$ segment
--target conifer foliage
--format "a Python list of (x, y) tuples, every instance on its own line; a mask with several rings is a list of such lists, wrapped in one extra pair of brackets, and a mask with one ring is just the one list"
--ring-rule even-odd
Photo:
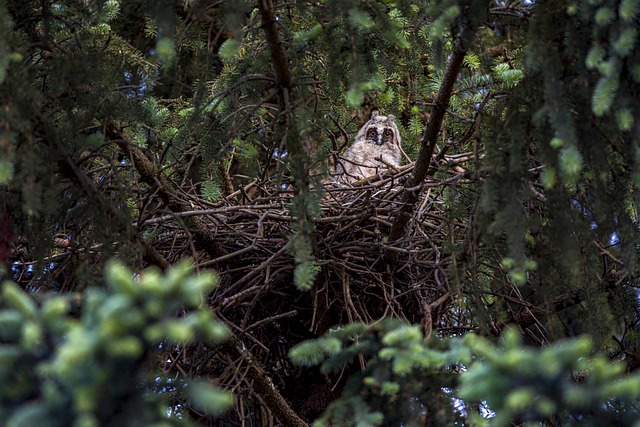
[[(175, 381), (146, 370), (145, 358), (157, 358), (161, 348), (197, 341), (216, 344), (228, 337), (228, 331), (202, 303), (204, 293), (209, 291), (217, 282), (212, 274), (192, 276), (187, 265), (176, 266), (163, 277), (157, 271), (149, 270), (137, 277), (128, 269), (118, 264), (110, 264), (106, 270), (107, 290), (92, 289), (83, 294), (83, 301), (77, 302), (63, 296), (49, 296), (38, 302), (12, 282), (3, 283), (0, 322), (2, 366), (0, 374), (9, 387), (2, 388), (1, 396), (0, 421), (7, 426), (51, 425), (60, 426), (143, 425), (162, 420), (164, 410), (183, 411), (179, 406), (171, 407), (172, 395), (188, 395), (195, 408), (213, 413), (227, 409), (234, 400), (231, 395), (202, 382), (187, 383), (184, 379)], [(81, 314), (78, 319), (69, 315), (73, 304), (81, 304)], [(188, 420), (175, 417), (165, 420), (169, 424), (188, 424)]]
[[(0, 0), (0, 379), (0, 424), (13, 426), (48, 425), (392, 426), (447, 425), (631, 425), (639, 420), (640, 308), (638, 301), (640, 87), (639, 0), (482, 0), (218, 0)], [(402, 135), (403, 165), (345, 186), (333, 181), (332, 167), (374, 110), (395, 115)]]

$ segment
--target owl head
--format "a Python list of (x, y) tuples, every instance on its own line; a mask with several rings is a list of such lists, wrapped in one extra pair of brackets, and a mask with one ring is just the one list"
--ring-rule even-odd
[(365, 141), (380, 146), (386, 144), (400, 146), (401, 138), (397, 127), (395, 123), (395, 115), (381, 116), (378, 111), (374, 110), (369, 121), (361, 128), (356, 137), (356, 141)]

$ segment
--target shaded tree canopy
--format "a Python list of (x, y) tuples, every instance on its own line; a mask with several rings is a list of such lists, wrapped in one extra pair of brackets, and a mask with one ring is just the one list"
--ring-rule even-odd
[[(574, 425), (631, 424), (639, 417), (638, 190), (640, 183), (640, 52), (637, 41), (640, 0), (536, 1), (407, 0), (237, 1), (97, 0), (5, 1), (0, 1), (0, 275), (3, 281), (0, 303), (0, 376), (16, 385), (0, 396), (0, 420), (16, 426), (57, 416), (59, 425), (185, 424), (220, 425)], [(375, 110), (395, 116), (402, 135), (403, 165), (350, 184), (336, 183), (331, 174), (340, 155)], [(22, 359), (37, 375), (12, 370)], [(95, 403), (103, 389), (113, 405)]]

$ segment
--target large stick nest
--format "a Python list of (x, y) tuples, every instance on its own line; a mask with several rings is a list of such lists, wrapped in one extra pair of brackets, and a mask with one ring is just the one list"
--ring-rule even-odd
[[(214, 268), (220, 273), (220, 286), (211, 297), (210, 303), (219, 314), (241, 330), (267, 325), (283, 318), (292, 317), (309, 332), (320, 333), (332, 325), (352, 321), (371, 322), (383, 316), (401, 317), (415, 323), (422, 323), (429, 332), (436, 317), (432, 312), (448, 303), (451, 289), (449, 278), (450, 255), (443, 248), (465, 234), (466, 222), (444, 218), (442, 192), (450, 185), (459, 184), (466, 174), (460, 171), (441, 183), (431, 178), (420, 190), (421, 197), (403, 239), (391, 243), (386, 240), (402, 199), (405, 181), (411, 172), (410, 165), (392, 175), (371, 179), (348, 186), (325, 185), (321, 204), (322, 215), (314, 219), (314, 250), (321, 271), (311, 292), (301, 292), (294, 287), (293, 274), (295, 264), (289, 240), (294, 234), (290, 210), (293, 192), (289, 187), (256, 180), (215, 204), (203, 205), (201, 199), (193, 197), (194, 211), (147, 220), (144, 227), (153, 227), (156, 236), (154, 245), (171, 263), (184, 256), (194, 257), (198, 268)], [(185, 225), (185, 219), (193, 215), (202, 217), (221, 246), (221, 254), (214, 259), (204, 251), (200, 251)], [(396, 252), (395, 265), (389, 265), (385, 256), (389, 252)]]
[[(294, 284), (295, 261), (289, 243), (294, 233), (291, 211), (293, 188), (278, 183), (254, 181), (215, 204), (204, 205), (200, 198), (193, 197), (193, 211), (147, 219), (143, 228), (156, 234), (154, 247), (172, 263), (185, 256), (194, 258), (198, 268), (213, 268), (220, 273), (220, 284), (208, 302), (265, 368), (276, 386), (304, 413), (307, 406), (310, 414), (324, 406), (313, 399), (333, 398), (318, 391), (310, 401), (308, 386), (324, 381), (310, 378), (290, 363), (286, 352), (301, 340), (315, 337), (336, 325), (354, 321), (371, 322), (386, 316), (402, 317), (413, 323), (421, 323), (427, 335), (434, 329), (458, 331), (462, 324), (458, 316), (464, 316), (461, 310), (449, 309), (453, 303), (450, 270), (453, 261), (451, 252), (444, 249), (460, 243), (466, 236), (467, 220), (449, 218), (445, 211), (445, 192), (455, 187), (468, 187), (467, 172), (459, 167), (442, 169), (451, 170), (442, 181), (431, 177), (418, 190), (421, 196), (403, 238), (395, 242), (386, 241), (402, 201), (406, 182), (412, 171), (411, 164), (391, 175), (357, 183), (353, 186), (324, 185), (321, 206), (322, 215), (313, 220), (313, 245), (320, 272), (311, 291), (299, 291)], [(215, 376), (221, 384), (234, 384), (242, 390), (244, 382), (236, 369), (237, 363), (222, 356), (213, 358), (210, 348), (193, 349), (183, 369), (201, 375)], [(185, 222), (191, 215), (203, 218), (222, 252), (213, 259), (207, 251), (201, 249)], [(388, 263), (387, 253), (395, 253), (394, 266)], [(443, 158), (443, 163), (458, 164), (460, 160)]]

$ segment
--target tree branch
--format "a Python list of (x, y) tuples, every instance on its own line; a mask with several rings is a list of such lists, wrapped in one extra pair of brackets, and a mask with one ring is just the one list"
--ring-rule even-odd
[(276, 77), (279, 110), (284, 119), (286, 145), (289, 152), (288, 161), (288, 166), (294, 179), (292, 181), (295, 196), (292, 202), (292, 218), (295, 224), (295, 235), (292, 240), (293, 248), (296, 253), (296, 262), (299, 266), (313, 262), (313, 258), (317, 256), (317, 242), (314, 229), (309, 200), (313, 198), (314, 194), (310, 187), (311, 181), (309, 170), (309, 155), (303, 144), (308, 139), (308, 135), (302, 135), (298, 128), (294, 114), (293, 91), (291, 72), (286, 54), (279, 36), (274, 8), (272, 0), (257, 0), (258, 8), (260, 12), (265, 36), (271, 52), (271, 57)]
[[(461, 36), (449, 61), (428, 122), (421, 139), (421, 148), (411, 177), (405, 186), (402, 203), (400, 208), (393, 222), (388, 242), (393, 243), (402, 238), (411, 219), (415, 205), (419, 198), (423, 181), (427, 177), (431, 161), (440, 131), (443, 119), (449, 104), (454, 84), (460, 71), (467, 50), (463, 41), (465, 37)], [(397, 252), (386, 250), (385, 259), (390, 267), (390, 271), (394, 271)]]
[[(51, 127), (46, 119), (37, 107), (33, 106), (33, 110), (38, 120), (38, 126), (42, 132), (42, 136), (46, 142), (60, 157), (57, 161), (59, 172), (66, 178), (78, 185), (83, 192), (93, 201), (98, 204), (98, 208), (107, 214), (111, 218), (116, 218), (123, 221), (123, 212), (116, 209), (96, 187), (96, 185), (76, 163), (67, 152), (60, 140)], [(165, 269), (169, 266), (168, 261), (145, 239), (141, 235), (138, 227), (133, 227), (132, 232), (129, 237), (133, 243), (137, 243), (146, 249), (143, 256), (147, 262)]]
[(548, 303), (529, 308), (521, 313), (514, 314), (508, 319), (496, 323), (492, 325), (491, 333), (496, 336), (500, 335), (503, 329), (509, 325), (514, 324), (518, 325), (523, 329), (529, 327), (550, 313), (556, 314), (568, 308), (581, 303), (584, 299), (584, 290), (572, 290), (557, 297)]
[(291, 93), (292, 81), (287, 58), (281, 43), (276, 26), (276, 20), (273, 11), (273, 5), (271, 0), (258, 0), (258, 8), (260, 12), (265, 36), (270, 48), (273, 65), (277, 80), (279, 102), (281, 111), (288, 108), (288, 97)]
[[(123, 130), (113, 126), (108, 126), (106, 130), (106, 135), (110, 139), (131, 159), (136, 170), (140, 175), (141, 179), (150, 186), (158, 188), (158, 195), (171, 211), (178, 213), (193, 210), (192, 206), (184, 202), (177, 197), (176, 191), (173, 182), (162, 173), (156, 166), (136, 145), (132, 143)], [(194, 238), (200, 246), (213, 258), (217, 258), (225, 255), (225, 251), (216, 239), (209, 225), (204, 221), (202, 217), (195, 216), (193, 217), (185, 218), (185, 223), (189, 226), (195, 228)]]
[(284, 426), (291, 427), (308, 427), (307, 423), (301, 419), (284, 398), (275, 386), (260, 364), (246, 348), (237, 336), (233, 335), (221, 349), (235, 359), (243, 359), (247, 366), (247, 370), (246, 374), (256, 392), (260, 395), (270, 410)]

